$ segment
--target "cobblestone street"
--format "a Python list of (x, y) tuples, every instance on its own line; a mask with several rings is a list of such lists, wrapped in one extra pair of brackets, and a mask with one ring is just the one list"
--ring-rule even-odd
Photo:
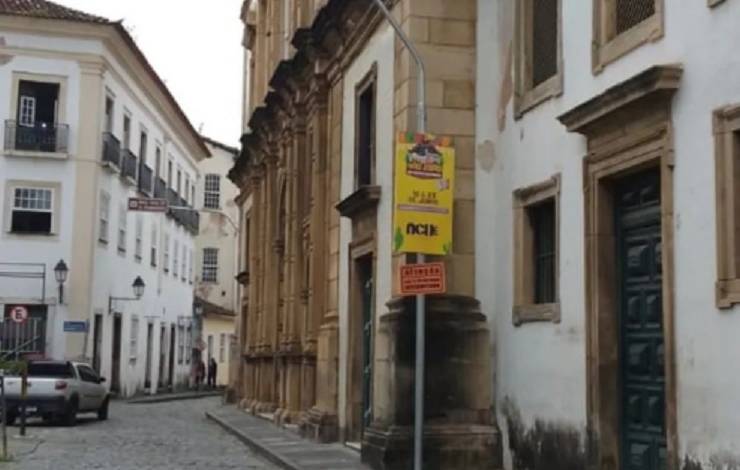
[[(79, 424), (73, 428), (42, 426), (38, 420), (31, 420), (28, 432), (29, 438), (23, 441), (11, 437), (10, 450), (14, 457), (13, 463), (1, 467), (10, 470), (62, 470), (113, 469), (117, 470), (244, 469), (271, 470), (275, 468), (254, 455), (241, 443), (204, 418), (205, 411), (217, 408), (220, 402), (219, 397), (145, 405), (136, 405), (119, 402), (112, 403), (109, 421), (99, 422), (94, 415), (80, 415)], [(18, 427), (9, 428), (9, 436), (17, 436)]]

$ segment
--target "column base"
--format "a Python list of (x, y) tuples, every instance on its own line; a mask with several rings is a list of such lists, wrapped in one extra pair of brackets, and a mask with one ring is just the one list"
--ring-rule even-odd
[[(501, 441), (499, 432), (494, 426), (476, 425), (426, 425), (424, 430), (423, 469), (428, 470), (461, 470), (465, 469), (484, 470), (501, 470), (503, 466), (501, 460)], [(393, 426), (383, 428), (372, 425), (364, 431), (362, 450), (362, 461), (376, 470), (406, 470), (413, 467), (413, 427)]]
[(302, 437), (318, 442), (323, 443), (335, 442), (338, 438), (338, 418), (336, 414), (326, 412), (314, 407), (305, 414), (300, 424), (300, 432)]

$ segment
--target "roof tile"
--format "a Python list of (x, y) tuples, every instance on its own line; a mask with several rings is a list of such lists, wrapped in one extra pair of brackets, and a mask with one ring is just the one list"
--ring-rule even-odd
[(63, 6), (47, 0), (0, 0), (0, 14), (23, 16), (38, 18), (56, 19), (98, 23), (111, 23), (108, 19)]

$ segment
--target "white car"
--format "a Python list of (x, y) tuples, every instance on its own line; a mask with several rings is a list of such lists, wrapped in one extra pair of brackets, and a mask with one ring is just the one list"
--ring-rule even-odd
[[(28, 384), (26, 401), (26, 416), (40, 416), (46, 421), (59, 420), (66, 425), (75, 426), (77, 413), (96, 412), (100, 420), (107, 420), (110, 396), (108, 392), (102, 384), (106, 379), (100, 377), (88, 364), (65, 361), (51, 361), (44, 360), (28, 362)], [(7, 414), (7, 423), (12, 425), (21, 412), (21, 377), (13, 376), (5, 378)]]

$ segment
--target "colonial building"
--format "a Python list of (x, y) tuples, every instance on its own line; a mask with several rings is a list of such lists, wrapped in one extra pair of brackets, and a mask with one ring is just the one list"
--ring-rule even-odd
[[(3, 352), (19, 347), (22, 355), (89, 360), (115, 392), (123, 395), (174, 387), (189, 380), (188, 320), (192, 317), (194, 240), (198, 230), (198, 214), (185, 208), (194, 204), (199, 161), (210, 154), (165, 85), (120, 22), (113, 22), (42, 0), (0, 0), (0, 93), (3, 149), (0, 158), (0, 208), (3, 222), (0, 239), (0, 304), (5, 304), (5, 315), (19, 305), (31, 312), (19, 338), (17, 328), (1, 327)], [(129, 197), (166, 197), (174, 208), (165, 215), (128, 211)], [(60, 268), (58, 284), (54, 267), (67, 267), (67, 279)]]
[(682, 2), (651, 0), (569, 2), (564, 0), (504, 2), (478, 1), (476, 212), (476, 292), (495, 334), (496, 408), (503, 434), (506, 469), (687, 469), (735, 468), (740, 460), (740, 422), (737, 418), (740, 380), (733, 372), (740, 347), (732, 338), (740, 325), (738, 306), (738, 157), (740, 150), (740, 63), (738, 58), (740, 3), (720, 0)]
[(200, 212), (200, 229), (196, 242), (195, 274), (196, 278), (195, 295), (196, 311), (199, 315), (196, 344), (204, 348), (197, 357), (208, 364), (213, 357), (218, 365), (216, 385), (223, 386), (229, 384), (230, 378), (232, 343), (235, 333), (239, 294), (237, 281), (239, 253), (239, 208), (235, 200), (239, 193), (238, 188), (225, 176), (234, 164), (239, 150), (208, 138), (204, 138), (212, 157), (198, 163), (201, 177), (198, 181), (198, 193), (202, 197), (195, 203)]
[[(230, 175), (241, 190), (245, 266), (239, 278), (245, 285), (239, 332), (241, 360), (239, 391), (243, 408), (281, 424), (298, 424), (305, 436), (323, 441), (339, 440), (360, 447), (363, 460), (378, 469), (409, 468), (412, 454), (414, 301), (397, 295), (397, 269), (407, 258), (392, 252), (393, 153), (396, 133), (415, 131), (416, 71), (410, 56), (373, 2), (364, 0), (294, 1), (247, 0), (243, 9), (248, 65), (245, 132), (242, 151)], [(386, 1), (420, 50), (427, 67), (429, 118), (428, 132), (453, 138), (456, 154), (454, 208), (454, 246), (444, 260), (448, 275), (448, 295), (430, 297), (427, 308), (426, 445), (424, 468), (497, 468), (500, 462), (498, 429), (490, 409), (492, 381), (489, 329), (475, 294), (474, 180), (475, 38), (476, 5), (473, 0)]]

